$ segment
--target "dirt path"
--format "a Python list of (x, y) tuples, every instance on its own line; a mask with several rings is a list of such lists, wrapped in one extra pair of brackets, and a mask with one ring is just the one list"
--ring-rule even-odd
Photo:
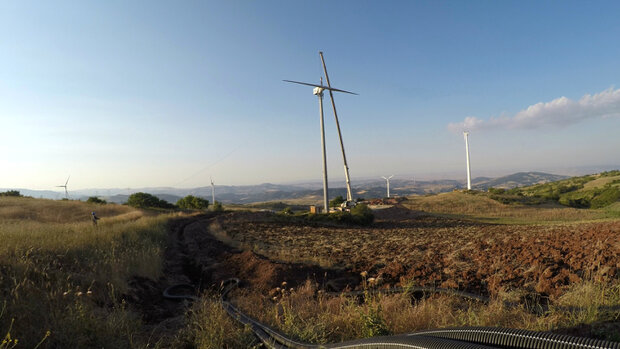
[(167, 287), (177, 284), (188, 284), (195, 285), (197, 293), (218, 292), (221, 281), (235, 276), (242, 280), (241, 287), (265, 294), (285, 281), (293, 288), (309, 279), (325, 285), (329, 279), (334, 290), (359, 283), (359, 278), (344, 270), (332, 270), (295, 263), (276, 263), (259, 256), (249, 251), (243, 251), (222, 243), (210, 233), (209, 228), (216, 214), (210, 214), (171, 220), (169, 224), (169, 240), (164, 263), (164, 275), (157, 281), (141, 278), (136, 278), (130, 282), (131, 290), (125, 298), (132, 308), (142, 315), (145, 325), (145, 332), (150, 334), (150, 342), (160, 341), (165, 345), (184, 325), (184, 316), (188, 304), (183, 301), (170, 300), (163, 297), (162, 293)]

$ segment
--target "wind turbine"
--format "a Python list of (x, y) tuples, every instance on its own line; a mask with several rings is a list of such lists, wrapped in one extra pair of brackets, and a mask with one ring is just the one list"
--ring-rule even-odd
[(282, 81), (293, 83), (316, 87), (312, 90), (314, 95), (318, 96), (319, 104), (320, 121), (321, 139), (322, 154), (323, 164), (323, 183), (324, 205), (324, 212), (329, 213), (328, 196), (328, 190), (327, 167), (326, 159), (325, 138), (324, 124), (323, 103), (323, 91), (325, 90), (334, 91), (357, 95), (356, 93), (351, 92), (334, 88), (328, 86), (324, 86), (321, 77), (320, 84), (315, 84), (295, 81), (287, 80)]
[(67, 185), (70, 177), (70, 175), (67, 179), (65, 184), (63, 185), (55, 186), (58, 187), (63, 187), (65, 190), (65, 198), (68, 199), (68, 194)]
[(468, 138), (469, 132), (465, 131), (464, 133), (463, 131), (465, 141), (466, 153), (467, 174), (467, 189), (471, 191), (471, 179), (470, 160), (469, 149), (468, 142)]
[(338, 118), (334, 99), (332, 90), (323, 55), (323, 51), (319, 51), (326, 80), (330, 97), (331, 102), (333, 109), (336, 124), (340, 143), (343, 158), (344, 166), (345, 177), (347, 189), (347, 202), (353, 201), (352, 197), (350, 179), (349, 174), (349, 170), (346, 158), (341, 131)]
[(210, 177), (210, 179), (212, 190), (212, 205), (216, 204), (215, 203), (214, 187), (214, 183), (212, 179), (212, 177)]
[(393, 177), (395, 176), (393, 175), (392, 175), (388, 177), (387, 178), (383, 176), (381, 178), (385, 179), (387, 183), (387, 198), (391, 197), (390, 196), (390, 189), (389, 180)]

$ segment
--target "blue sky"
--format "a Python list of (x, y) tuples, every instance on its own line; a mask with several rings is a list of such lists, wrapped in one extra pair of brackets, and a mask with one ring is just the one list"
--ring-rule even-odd
[[(70, 188), (89, 188), (166, 186), (189, 187), (208, 185), (210, 175), (219, 184), (279, 183), (321, 179), (318, 104), (311, 88), (284, 83), (282, 79), (318, 82), (322, 72), (318, 51), (323, 50), (333, 87), (358, 92), (359, 96), (335, 95), (353, 183), (359, 178), (394, 174), (398, 177), (465, 177), (463, 129), (469, 129), (473, 176), (505, 174), (518, 171), (542, 170), (560, 173), (570, 167), (618, 165), (620, 118), (620, 44), (620, 2), (524, 1), (408, 1), (386, 3), (373, 1), (220, 1), (168, 2), (158, 1), (52, 2), (6, 1), (0, 3), (0, 187), (51, 189), (71, 175)], [(341, 157), (331, 109), (325, 108), (330, 181), (344, 185)]]

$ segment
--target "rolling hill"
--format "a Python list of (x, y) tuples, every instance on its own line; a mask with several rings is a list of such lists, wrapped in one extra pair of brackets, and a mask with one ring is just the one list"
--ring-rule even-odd
[[(215, 185), (216, 200), (226, 203), (236, 203), (243, 204), (269, 201), (292, 200), (301, 201), (309, 203), (320, 202), (322, 197), (322, 185), (319, 181), (292, 185), (265, 183), (257, 185), (235, 186)], [(149, 193), (169, 202), (174, 203), (179, 199), (187, 195), (192, 195), (211, 200), (211, 186), (188, 188), (156, 187), (132, 188), (69, 190), (69, 197), (74, 200), (85, 200), (90, 196), (98, 196), (110, 202), (125, 203), (130, 193), (141, 192)], [(390, 182), (390, 191), (392, 196), (401, 196), (420, 195), (447, 192), (465, 188), (465, 181), (447, 179), (441, 180), (419, 181), (412, 179), (402, 179), (395, 177)], [(537, 172), (521, 172), (510, 175), (496, 178), (478, 177), (472, 181), (473, 188), (479, 190), (486, 190), (491, 187), (507, 189), (551, 182), (566, 179), (566, 176)], [(353, 180), (353, 198), (378, 198), (386, 196), (386, 184), (384, 180), (378, 179), (368, 179), (364, 180)], [(46, 190), (18, 189), (22, 195), (38, 198), (59, 199), (64, 198), (64, 193)], [(337, 185), (332, 180), (330, 184), (330, 198), (339, 195), (346, 196), (346, 190), (342, 182)], [(0, 190), (1, 191), (13, 189), (12, 188)]]

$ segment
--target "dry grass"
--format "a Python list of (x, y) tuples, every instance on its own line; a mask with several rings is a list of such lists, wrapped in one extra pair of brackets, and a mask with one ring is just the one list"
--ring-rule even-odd
[[(516, 295), (507, 293), (501, 298), (495, 298), (487, 304), (446, 295), (438, 295), (414, 301), (407, 294), (387, 295), (367, 295), (360, 300), (343, 295), (339, 297), (328, 296), (318, 291), (316, 285), (309, 281), (297, 289), (284, 289), (272, 297), (244, 293), (237, 298), (238, 305), (253, 317), (300, 341), (323, 344), (387, 334), (407, 333), (425, 329), (455, 326), (495, 326), (545, 331), (555, 331), (566, 332), (566, 329), (585, 324), (594, 328), (609, 321), (618, 321), (620, 314), (600, 309), (601, 305), (620, 306), (620, 282), (613, 285), (604, 285), (591, 282), (576, 284), (544, 313), (537, 315), (522, 306), (507, 307), (503, 301)], [(600, 332), (596, 334), (603, 339), (620, 341), (615, 332)], [(570, 305), (575, 309), (565, 309)]]
[(186, 314), (186, 325), (178, 334), (172, 344), (173, 347), (186, 347), (200, 349), (248, 348), (258, 344), (258, 341), (249, 328), (242, 328), (225, 312), (219, 299), (211, 295), (206, 295), (199, 301), (193, 304)]
[[(149, 216), (140, 211), (117, 205), (90, 205), (80, 202), (41, 200), (22, 198), (0, 198), (0, 336), (9, 332), (12, 346), (17, 337), (20, 346), (34, 347), (43, 339), (42, 348), (124, 347), (147, 347), (141, 332), (142, 320), (125, 305), (120, 296), (128, 290), (127, 280), (134, 275), (154, 279), (161, 275), (167, 215)], [(392, 333), (403, 333), (428, 328), (465, 325), (486, 325), (543, 330), (555, 330), (585, 324), (594, 328), (597, 324), (619, 320), (619, 313), (606, 310), (599, 306), (620, 306), (620, 285), (616, 279), (615, 283), (597, 283), (590, 281), (573, 283), (554, 300), (547, 312), (537, 315), (522, 307), (506, 308), (503, 299), (519, 299), (524, 290), (499, 291), (488, 305), (449, 296), (435, 296), (413, 302), (405, 295), (369, 295), (360, 300), (348, 297), (325, 296), (311, 281), (296, 289), (281, 291), (276, 295), (244, 294), (235, 301), (254, 317), (300, 340), (316, 343), (325, 343)], [(410, 266), (419, 263), (438, 267), (438, 277), (454, 278), (463, 271), (483, 243), (491, 256), (493, 248), (520, 247), (512, 241), (524, 241), (535, 235), (544, 244), (561, 243), (561, 237), (568, 231), (575, 240), (583, 231), (567, 226), (498, 226), (458, 224), (450, 227), (435, 222), (436, 218), (402, 223), (405, 227), (385, 225), (376, 228), (312, 227), (245, 221), (238, 225), (227, 222), (210, 227), (214, 233), (231, 244), (252, 249), (272, 258), (293, 261), (317, 261), (321, 264), (380, 269), (392, 265)], [(246, 329), (240, 328), (225, 314), (216, 298), (207, 295), (203, 300), (194, 304), (187, 314), (187, 325), (174, 340), (175, 347), (226, 348), (249, 347), (257, 343)], [(469, 208), (463, 208), (455, 199), (469, 200), (457, 195), (411, 203), (449, 214), (479, 215), (486, 210), (493, 217), (526, 220), (527, 211), (514, 210), (504, 216), (502, 204), (477, 199)], [(618, 249), (617, 236), (612, 234), (610, 239), (593, 243), (597, 258)], [(493, 276), (504, 272), (501, 267), (516, 261), (484, 260), (481, 264), (495, 267)], [(102, 219), (96, 228), (89, 222), (89, 215), (94, 209)], [(602, 331), (598, 335), (617, 341), (613, 331)], [(544, 211), (534, 218), (545, 221), (550, 213)], [(575, 212), (562, 211), (547, 222)], [(616, 229), (616, 225), (606, 224), (604, 229)]]
[(534, 206), (520, 205), (506, 205), (481, 195), (473, 195), (460, 192), (447, 193), (429, 196), (414, 196), (403, 202), (404, 206), (410, 209), (430, 213), (463, 217), (483, 222), (511, 224), (547, 224), (551, 223), (558, 224), (568, 222), (600, 220), (608, 217), (603, 210), (591, 210), (570, 208), (556, 204), (551, 204)]
[[(140, 330), (141, 322), (139, 316), (129, 311), (119, 297), (128, 290), (127, 282), (133, 275), (155, 279), (162, 274), (162, 255), (166, 237), (166, 216), (145, 216), (140, 212), (127, 207), (116, 205), (96, 206), (78, 202), (42, 200), (26, 198), (0, 198), (0, 306), (6, 303), (6, 308), (0, 320), (0, 332), (8, 329), (13, 318), (14, 322), (10, 334), (26, 347), (34, 347), (50, 330), (50, 335), (41, 347), (81, 348), (86, 347), (127, 347), (138, 346), (134, 335)], [(101, 219), (98, 226), (94, 227), (89, 220), (90, 210), (96, 210)]]
[(113, 204), (102, 205), (68, 200), (57, 201), (52, 200), (16, 197), (0, 197), (0, 221), (32, 221), (44, 223), (67, 223), (90, 222), (90, 212), (95, 211), (99, 217), (115, 217), (123, 214), (136, 213), (136, 210), (128, 206)]

